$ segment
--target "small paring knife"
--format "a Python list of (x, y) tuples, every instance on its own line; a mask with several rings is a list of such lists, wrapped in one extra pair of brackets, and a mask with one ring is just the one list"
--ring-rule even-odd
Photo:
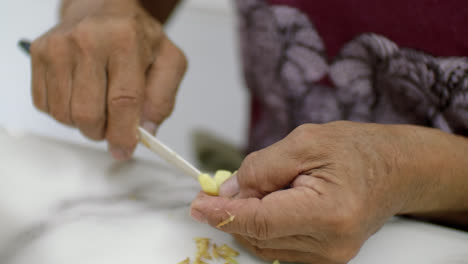
[(198, 180), (198, 176), (202, 173), (198, 169), (175, 152), (149, 133), (144, 129), (142, 127), (138, 127), (138, 131), (140, 136), (140, 141), (149, 149), (158, 155), (167, 162), (173, 165), (180, 170)]
[[(187, 161), (148, 132), (144, 129), (142, 127), (138, 127), (140, 142), (167, 162), (178, 168), (183, 172), (191, 176), (196, 179), (198, 179), (198, 177), (201, 173), (197, 168)], [(30, 54), (30, 47), (31, 43), (28, 41), (22, 40), (18, 43), (21, 48), (24, 51), (28, 54)]]

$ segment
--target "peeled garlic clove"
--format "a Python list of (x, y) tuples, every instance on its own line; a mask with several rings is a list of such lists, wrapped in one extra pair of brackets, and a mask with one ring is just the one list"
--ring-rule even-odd
[(218, 187), (215, 180), (208, 174), (201, 174), (198, 176), (198, 180), (201, 186), (203, 191), (208, 194), (216, 196), (218, 195)]
[(215, 174), (214, 179), (218, 187), (218, 188), (227, 180), (233, 175), (230, 171), (224, 170), (217, 170)]

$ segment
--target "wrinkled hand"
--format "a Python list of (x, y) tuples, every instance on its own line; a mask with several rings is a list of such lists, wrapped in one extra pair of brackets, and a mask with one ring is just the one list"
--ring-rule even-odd
[[(60, 24), (36, 40), (31, 46), (32, 64), (32, 92), (34, 105), (39, 109), (49, 114), (61, 123), (76, 127), (88, 138), (96, 140), (107, 139), (111, 153), (116, 159), (124, 160), (130, 157), (137, 143), (137, 126), (140, 124), (154, 134), (158, 126), (172, 111), (178, 86), (185, 72), (187, 63), (184, 55), (165, 35), (161, 25), (139, 5), (137, 1), (97, 1), (71, 1)], [(92, 6), (84, 7), (85, 3)]]
[(303, 125), (295, 130), (283, 140), (267, 148), (251, 154), (244, 160), (237, 175), (224, 184), (220, 191), (221, 195), (235, 197), (214, 197), (201, 193), (192, 204), (191, 214), (196, 219), (214, 226), (229, 217), (228, 213), (236, 216), (233, 221), (219, 229), (232, 234), (243, 245), (261, 258), (310, 263), (346, 263), (356, 255), (365, 241), (382, 226), (387, 219), (402, 210), (410, 192), (417, 189), (410, 178), (398, 177), (397, 165), (392, 157), (398, 152), (392, 144), (400, 144), (400, 138), (394, 136), (381, 125), (336, 122), (324, 125)]

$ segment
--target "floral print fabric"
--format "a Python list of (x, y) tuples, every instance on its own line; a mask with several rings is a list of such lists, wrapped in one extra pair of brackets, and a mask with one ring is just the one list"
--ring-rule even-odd
[[(438, 128), (447, 132), (468, 135), (468, 59), (463, 57), (435, 57), (419, 51), (399, 46), (384, 36), (368, 33), (360, 35), (345, 45), (336, 57), (330, 60), (326, 57), (325, 46), (312, 21), (297, 8), (281, 5), (271, 5), (262, 0), (237, 0), (239, 16), (242, 55), (246, 82), (257, 105), (258, 116), (252, 124), (249, 141), (249, 152), (265, 147), (281, 139), (297, 126), (306, 123), (323, 123), (338, 120), (348, 120), (362, 122), (374, 122), (388, 124), (413, 124)], [(331, 80), (326, 85), (324, 79)]]

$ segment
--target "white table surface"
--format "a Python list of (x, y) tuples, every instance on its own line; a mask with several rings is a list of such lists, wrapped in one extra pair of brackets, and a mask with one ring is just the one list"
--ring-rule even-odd
[[(193, 179), (156, 162), (134, 161), (122, 164), (115, 163), (102, 151), (27, 134), (0, 129), (0, 264), (95, 264), (110, 263), (114, 264), (133, 263), (145, 264), (164, 263), (176, 263), (196, 252), (192, 238), (199, 236), (211, 238), (218, 243), (226, 243), (241, 251), (240, 263), (249, 264), (264, 263), (240, 248), (229, 235), (194, 221), (188, 215), (190, 202), (200, 189)], [(432, 225), (394, 218), (390, 221), (364, 245), (360, 253), (350, 264), (450, 264), (468, 263), (468, 233)]]

